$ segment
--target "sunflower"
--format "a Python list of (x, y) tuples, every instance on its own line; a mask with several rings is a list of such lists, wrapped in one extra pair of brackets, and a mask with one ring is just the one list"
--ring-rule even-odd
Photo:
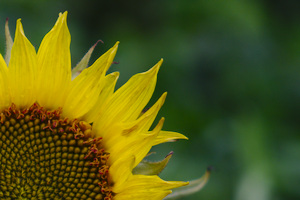
[(70, 35), (67, 25), (67, 12), (60, 14), (54, 26), (43, 39), (37, 52), (25, 35), (22, 27), (21, 20), (17, 20), (14, 41), (11, 40), (12, 47), (8, 46), (7, 54), (5, 60), (0, 53), (0, 199), (79, 199), (114, 200), (133, 199), (162, 199), (171, 193), (172, 189), (186, 185), (186, 182), (172, 181), (164, 181), (156, 175), (139, 174), (133, 172), (143, 160), (153, 146), (176, 139), (186, 139), (186, 137), (176, 132), (162, 131), (163, 117), (153, 129), (149, 130), (166, 97), (165, 92), (149, 110), (143, 111), (154, 91), (158, 73), (162, 60), (146, 72), (134, 75), (125, 84), (115, 91), (115, 85), (119, 75), (117, 71), (106, 75), (107, 70), (113, 62), (118, 47), (119, 41), (104, 54), (72, 80), (70, 49)]

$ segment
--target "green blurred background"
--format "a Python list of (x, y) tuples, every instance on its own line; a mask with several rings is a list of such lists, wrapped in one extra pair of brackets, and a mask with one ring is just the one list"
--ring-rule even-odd
[(300, 100), (300, 1), (258, 0), (231, 1), (217, 0), (196, 0), (100, 1), (54, 0), (52, 1), (5, 0), (0, 2), (0, 37), (0, 50), (3, 55), (5, 47), (4, 26), (6, 17), (10, 18), (10, 29), (13, 34), (16, 19), (21, 17), (26, 35), (37, 49), (43, 37), (54, 24), (59, 12), (69, 10), (68, 23), (72, 38), (71, 49), (73, 67), (99, 38), (105, 42), (98, 45), (92, 58), (93, 61), (112, 46), (117, 41), (121, 41), (116, 59), (120, 63), (112, 66), (111, 71), (120, 71), (119, 87), (135, 73), (145, 71), (156, 63), (162, 56), (164, 63), (160, 72), (156, 91), (150, 104), (154, 103), (164, 91), (168, 91), (167, 100), (159, 115), (166, 117), (164, 129), (181, 132), (188, 136), (190, 140), (164, 144), (152, 149), (157, 153), (149, 158), (154, 160), (161, 159), (173, 149), (175, 153), (168, 166), (161, 176), (168, 180), (190, 180), (200, 177), (208, 166), (214, 167), (209, 183), (203, 190), (185, 199), (193, 200), (202, 199), (265, 200), (279, 200), (300, 199), (300, 125), (299, 120)]

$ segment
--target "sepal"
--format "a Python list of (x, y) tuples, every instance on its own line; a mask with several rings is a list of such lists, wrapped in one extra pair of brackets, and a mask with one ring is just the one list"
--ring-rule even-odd
[(162, 171), (167, 165), (173, 154), (173, 151), (171, 151), (163, 160), (156, 162), (152, 162), (145, 160), (141, 161), (133, 170), (133, 174), (151, 175), (157, 175), (162, 172)]
[(88, 67), (88, 64), (92, 54), (95, 48), (99, 42), (104, 43), (100, 40), (98, 40), (88, 51), (80, 61), (72, 70), (72, 80), (76, 78), (84, 69)]
[(13, 40), (10, 33), (9, 28), (8, 22), (8, 18), (6, 19), (5, 28), (5, 33), (6, 47), (5, 60), (7, 67), (8, 65), (10, 60), (12, 45), (13, 47)]
[(173, 189), (171, 194), (164, 198), (164, 200), (168, 200), (166, 199), (172, 200), (177, 199), (190, 195), (199, 191), (205, 186), (209, 179), (211, 171), (211, 167), (208, 167), (204, 175), (200, 178), (195, 180), (189, 181), (189, 185), (174, 189)]

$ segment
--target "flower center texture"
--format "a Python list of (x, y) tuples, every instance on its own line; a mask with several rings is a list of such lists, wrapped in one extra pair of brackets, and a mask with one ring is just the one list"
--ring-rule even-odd
[(95, 138), (92, 131), (92, 126), (85, 122), (74, 119), (62, 118), (60, 109), (50, 111), (43, 108), (36, 103), (29, 108), (20, 110), (13, 104), (7, 109), (0, 114), (0, 199), (50, 199), (72, 200), (87, 199), (91, 200), (112, 199), (112, 194), (108, 180), (108, 173), (109, 167), (107, 163), (109, 155), (101, 145), (101, 138)]

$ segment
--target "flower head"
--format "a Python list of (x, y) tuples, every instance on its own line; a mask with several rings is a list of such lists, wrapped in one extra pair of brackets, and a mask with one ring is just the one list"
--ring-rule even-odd
[(44, 38), (37, 52), (25, 35), (20, 18), (17, 22), (14, 40), (11, 48), (8, 48), (6, 60), (0, 55), (0, 193), (1, 199), (112, 199), (116, 200), (129, 199), (161, 199), (171, 193), (171, 189), (186, 185), (188, 183), (173, 181), (164, 181), (156, 175), (139, 174), (133, 172), (148, 153), (152, 146), (176, 139), (187, 139), (182, 134), (162, 130), (164, 118), (160, 120), (153, 130), (149, 130), (166, 97), (165, 92), (149, 110), (142, 112), (154, 92), (157, 76), (162, 60), (148, 71), (134, 76), (118, 90), (114, 90), (119, 73), (105, 74), (113, 62), (118, 46), (118, 42), (102, 56), (72, 80), (70, 48), (70, 35), (66, 21), (67, 12), (60, 14), (54, 26)]

